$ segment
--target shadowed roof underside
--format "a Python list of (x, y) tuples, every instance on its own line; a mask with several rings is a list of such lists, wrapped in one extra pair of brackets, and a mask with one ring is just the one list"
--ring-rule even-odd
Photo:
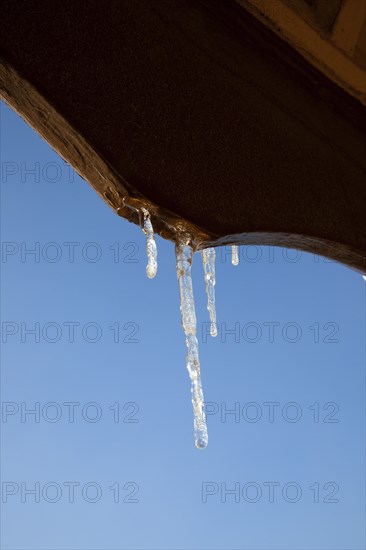
[(270, 244), (293, 247), (326, 255), (366, 272), (365, 187), (365, 107), (361, 102), (329, 79), (252, 14), (234, 1), (204, 0), (63, 1), (3, 0), (0, 45), (0, 87), (4, 99), (40, 133), (96, 190), (118, 214), (137, 223), (136, 213), (122, 204), (126, 193), (151, 210), (154, 227), (165, 237), (173, 238), (176, 227), (189, 229), (201, 245), (231, 243)]

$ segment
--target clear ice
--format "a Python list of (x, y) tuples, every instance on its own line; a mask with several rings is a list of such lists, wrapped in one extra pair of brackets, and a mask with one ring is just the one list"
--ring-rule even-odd
[(208, 437), (201, 380), (198, 347), (198, 341), (196, 335), (196, 317), (191, 272), (193, 253), (190, 236), (185, 233), (178, 235), (175, 248), (176, 252), (176, 263), (180, 294), (180, 307), (183, 329), (185, 333), (186, 341), (186, 364), (191, 381), (191, 387), (192, 401), (194, 416), (194, 432), (195, 444), (197, 448), (202, 449), (206, 447), (208, 442)]
[(236, 266), (239, 264), (239, 259), (238, 246), (236, 245), (232, 245), (232, 263), (235, 267)]
[(155, 277), (157, 272), (157, 248), (154, 236), (153, 226), (152, 225), (150, 215), (147, 209), (143, 208), (142, 210), (143, 216), (143, 231), (146, 236), (146, 249), (148, 261), (146, 269), (147, 276), (151, 279)]
[(215, 287), (216, 281), (215, 274), (215, 270), (216, 252), (214, 248), (208, 248), (201, 251), (203, 263), (205, 283), (206, 284), (207, 304), (207, 308), (209, 312), (211, 324), (210, 327), (210, 333), (213, 337), (217, 336), (216, 310), (215, 309)]

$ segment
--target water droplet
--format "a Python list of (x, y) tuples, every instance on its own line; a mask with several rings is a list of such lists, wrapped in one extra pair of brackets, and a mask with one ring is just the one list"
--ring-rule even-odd
[(195, 444), (198, 449), (202, 449), (206, 448), (208, 443), (207, 436), (207, 430), (206, 433), (199, 436), (198, 437), (195, 442)]

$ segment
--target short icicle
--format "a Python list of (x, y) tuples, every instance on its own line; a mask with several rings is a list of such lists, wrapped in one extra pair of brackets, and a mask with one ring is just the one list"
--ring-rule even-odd
[(238, 266), (239, 262), (239, 258), (238, 247), (237, 245), (232, 245), (232, 265), (237, 266)]
[(191, 381), (192, 402), (194, 415), (194, 430), (195, 444), (198, 449), (202, 449), (206, 447), (208, 442), (208, 437), (201, 380), (198, 347), (198, 341), (196, 335), (196, 317), (191, 272), (193, 252), (190, 235), (186, 233), (182, 233), (177, 235), (176, 246), (176, 263), (180, 294), (180, 307), (183, 329), (185, 333), (187, 350), (186, 355), (186, 364)]
[(216, 283), (215, 270), (216, 252), (214, 248), (208, 248), (201, 251), (203, 263), (205, 282), (206, 286), (207, 302), (207, 308), (209, 312), (210, 318), (210, 335), (215, 338), (217, 335), (216, 308), (215, 310), (215, 285)]
[(157, 272), (157, 248), (154, 236), (153, 226), (152, 225), (150, 215), (146, 208), (142, 208), (143, 218), (143, 231), (146, 236), (146, 249), (148, 261), (146, 269), (147, 276), (151, 279), (155, 277)]

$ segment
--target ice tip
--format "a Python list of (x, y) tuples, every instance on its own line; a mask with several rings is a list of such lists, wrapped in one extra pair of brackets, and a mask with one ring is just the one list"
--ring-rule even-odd
[(195, 440), (195, 445), (197, 449), (202, 450), (206, 448), (208, 444), (208, 440), (207, 439), (202, 437)]
[(146, 268), (146, 273), (148, 278), (151, 279), (155, 278), (156, 274), (157, 274), (157, 270), (155, 266), (147, 265)]
[(238, 246), (236, 245), (232, 245), (232, 265), (234, 266), (238, 266), (239, 264), (239, 253)]

